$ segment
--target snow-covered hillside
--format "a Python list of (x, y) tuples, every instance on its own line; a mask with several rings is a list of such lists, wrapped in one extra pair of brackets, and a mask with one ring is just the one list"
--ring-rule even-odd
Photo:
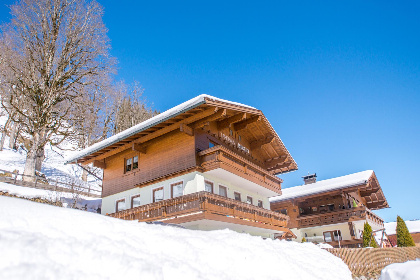
[[(42, 173), (49, 179), (67, 182), (71, 179), (78, 182), (79, 186), (86, 184), (80, 180), (82, 172), (81, 167), (71, 164), (65, 165), (64, 157), (67, 157), (76, 152), (72, 143), (68, 142), (63, 142), (60, 146), (60, 148), (51, 146), (48, 143), (45, 148), (45, 159), (42, 166)], [(4, 146), (2, 151), (0, 151), (0, 169), (6, 170), (12, 172), (17, 170), (21, 173), (23, 173), (26, 157), (26, 151), (21, 147), (17, 150), (9, 149), (9, 137), (6, 135)], [(94, 177), (89, 175), (88, 178), (88, 184), (94, 189), (100, 190), (99, 186), (101, 182)], [(4, 126), (8, 117), (2, 116), (0, 119), (0, 126)]]
[(0, 197), (0, 275), (0, 279), (68, 279), (242, 279), (351, 279), (351, 273), (345, 264), (338, 258), (312, 244), (267, 240), (227, 230), (205, 232), (188, 230), (169, 226), (153, 225), (131, 221), (126, 221), (82, 211), (46, 205), (9, 197)]

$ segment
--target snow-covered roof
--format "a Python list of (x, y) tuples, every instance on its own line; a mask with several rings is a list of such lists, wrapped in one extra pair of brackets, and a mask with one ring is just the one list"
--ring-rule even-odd
[[(413, 233), (420, 232), (420, 220), (412, 220), (414, 221), (407, 220), (405, 222), (410, 233)], [(388, 235), (392, 235), (396, 234), (396, 228), (397, 222), (387, 222), (389, 223), (384, 223), (384, 226)]]
[(289, 188), (282, 189), (282, 195), (270, 198), (270, 202), (276, 202), (288, 200), (294, 198), (316, 194), (341, 189), (366, 183), (373, 174), (373, 170), (368, 170), (360, 172), (335, 178), (320, 181), (310, 184), (297, 186)]
[(256, 110), (256, 108), (243, 104), (222, 99), (212, 96), (206, 94), (202, 94), (176, 106), (149, 119), (134, 126), (108, 138), (89, 147), (83, 150), (74, 152), (74, 153), (65, 159), (65, 164), (69, 163), (74, 162), (83, 157), (98, 151), (104, 148), (136, 134), (166, 120), (196, 107), (207, 102), (204, 100), (208, 99), (230, 104), (233, 105), (240, 106)]

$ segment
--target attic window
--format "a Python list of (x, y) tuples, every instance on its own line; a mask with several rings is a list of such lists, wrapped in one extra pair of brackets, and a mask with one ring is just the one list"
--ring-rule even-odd
[(138, 168), (138, 156), (134, 156), (134, 157), (126, 159), (125, 166), (125, 172), (129, 172), (130, 171)]

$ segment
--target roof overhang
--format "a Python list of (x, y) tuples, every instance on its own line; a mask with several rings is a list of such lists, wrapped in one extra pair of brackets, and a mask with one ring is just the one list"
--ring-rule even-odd
[(260, 135), (256, 136), (253, 142), (254, 145), (261, 144), (261, 149), (264, 149), (264, 161), (262, 164), (273, 174), (279, 174), (296, 170), (298, 166), (269, 122), (260, 110), (246, 105), (221, 99), (207, 95), (200, 95), (143, 122), (122, 132), (112, 136), (81, 151), (75, 153), (70, 157), (66, 159), (66, 163), (80, 163), (84, 165), (94, 162), (101, 163), (106, 158), (121, 152), (141, 145), (146, 146), (149, 141), (170, 132), (185, 128), (198, 127), (210, 120), (222, 121), (231, 118), (235, 118), (235, 115), (243, 114), (243, 119), (234, 125), (251, 132), (256, 126), (273, 137), (269, 139), (264, 138), (260, 139)]

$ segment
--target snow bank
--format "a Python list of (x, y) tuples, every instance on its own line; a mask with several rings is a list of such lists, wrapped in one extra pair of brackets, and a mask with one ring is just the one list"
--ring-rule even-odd
[(417, 261), (408, 261), (404, 263), (395, 263), (387, 266), (382, 270), (380, 280), (416, 280), (420, 279), (420, 259), (415, 260)]
[(0, 197), (0, 274), (0, 279), (43, 279), (239, 279), (351, 279), (351, 274), (346, 265), (338, 258), (312, 244), (267, 240), (226, 230), (208, 232), (187, 230), (178, 228), (127, 221), (76, 210), (56, 207), (8, 197)]

